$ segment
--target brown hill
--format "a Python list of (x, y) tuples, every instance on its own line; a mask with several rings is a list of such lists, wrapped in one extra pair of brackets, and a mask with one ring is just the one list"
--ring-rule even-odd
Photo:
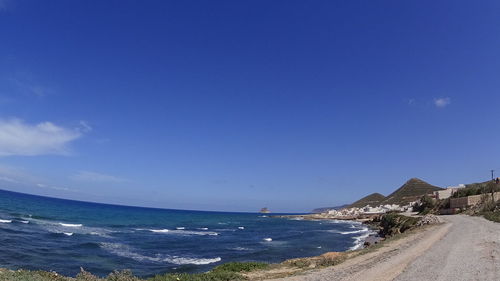
[(382, 204), (396, 204), (403, 205), (408, 203), (414, 201), (418, 200), (423, 195), (431, 193), (434, 191), (436, 191), (444, 189), (430, 184), (420, 179), (416, 178), (411, 178), (413, 179), (408, 180), (405, 184), (395, 191), (386, 197)]
[(383, 195), (379, 193), (374, 193), (362, 198), (348, 206), (348, 208), (360, 208), (369, 205), (373, 207), (379, 206), (381, 203), (386, 197)]

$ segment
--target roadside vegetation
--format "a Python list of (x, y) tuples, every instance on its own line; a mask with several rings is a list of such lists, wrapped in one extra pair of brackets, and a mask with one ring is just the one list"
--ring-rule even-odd
[(416, 227), (419, 220), (418, 218), (406, 216), (396, 213), (389, 213), (380, 217), (380, 225), (381, 229), (379, 234), (383, 237), (391, 237), (395, 235), (403, 233), (407, 231)]
[(75, 278), (62, 276), (54, 272), (19, 270), (0, 270), (0, 281), (227, 281), (248, 280), (243, 274), (255, 270), (261, 270), (267, 268), (270, 264), (254, 262), (230, 262), (216, 267), (211, 271), (204, 273), (191, 274), (185, 273), (172, 273), (159, 275), (146, 279), (142, 279), (133, 275), (131, 271), (116, 271), (103, 278), (98, 277), (82, 269), (81, 271)]

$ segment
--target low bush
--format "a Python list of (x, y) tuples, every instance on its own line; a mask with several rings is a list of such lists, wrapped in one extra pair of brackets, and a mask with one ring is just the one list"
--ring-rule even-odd
[(415, 227), (418, 221), (418, 218), (412, 217), (396, 214), (391, 213), (391, 214), (382, 215), (380, 223), (381, 229), (380, 234), (385, 237), (389, 237), (406, 231)]
[(494, 211), (496, 212), (491, 211), (489, 212), (485, 212), (481, 214), (487, 219), (491, 221), (497, 222), (500, 223), (500, 211)]
[(268, 267), (270, 265), (266, 263), (256, 262), (230, 262), (218, 266), (213, 269), (212, 272), (219, 272), (223, 271), (236, 272), (247, 272), (260, 269), (264, 269)]
[(414, 207), (414, 211), (416, 211), (423, 215), (430, 213), (435, 209), (437, 205), (436, 200), (426, 195), (425, 195), (421, 197), (420, 202), (421, 203), (417, 203)]
[(240, 273), (245, 272), (249, 272), (255, 270), (268, 268), (269, 264), (256, 262), (229, 262), (216, 267), (212, 270), (206, 273), (190, 274), (183, 273), (181, 274), (171, 274), (157, 275), (149, 279), (149, 281), (222, 281), (243, 280), (247, 279)]
[(149, 281), (230, 281), (245, 280), (246, 278), (240, 274), (234, 272), (226, 271), (221, 271), (217, 272), (211, 272), (195, 274), (188, 274), (184, 273), (180, 274), (173, 274), (157, 275), (149, 279)]

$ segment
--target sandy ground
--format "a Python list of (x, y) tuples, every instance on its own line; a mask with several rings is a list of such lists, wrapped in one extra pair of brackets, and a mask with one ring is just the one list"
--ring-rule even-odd
[(355, 280), (377, 281), (394, 280), (400, 281), (425, 280), (439, 281), (450, 280), (500, 280), (500, 224), (488, 221), (482, 218), (457, 215), (441, 217), (446, 223), (422, 231), (392, 242), (373, 252), (353, 258), (339, 265), (309, 272), (300, 275), (273, 280), (285, 281), (342, 280), (348, 281)]

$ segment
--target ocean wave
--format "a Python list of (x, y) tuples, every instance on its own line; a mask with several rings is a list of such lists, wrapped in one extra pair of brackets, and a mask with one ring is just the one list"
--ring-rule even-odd
[(242, 247), (233, 247), (235, 248), (230, 248), (231, 250), (242, 251), (250, 251), (253, 249)]
[(188, 264), (201, 265), (209, 264), (221, 261), (221, 257), (211, 258), (202, 258), (186, 257), (172, 256), (157, 254), (154, 256), (149, 256), (140, 254), (136, 252), (130, 247), (126, 245), (118, 243), (100, 243), (100, 247), (105, 250), (109, 252), (118, 256), (129, 258), (142, 262), (167, 263), (179, 265), (184, 265)]
[(25, 224), (29, 224), (30, 222), (27, 220), (18, 220), (18, 222)]
[(156, 233), (166, 233), (170, 231), (167, 229), (149, 229), (149, 231)]
[(156, 229), (137, 229), (135, 230), (144, 231), (148, 231), (156, 233), (166, 234), (181, 235), (201, 235), (201, 236), (205, 235), (216, 236), (220, 234), (218, 232), (208, 231), (198, 231), (182, 230)]
[(113, 231), (103, 228), (99, 227), (95, 227), (85, 226), (82, 224), (76, 224), (57, 222), (47, 220), (35, 219), (31, 218), (29, 221), (34, 224), (44, 229), (49, 232), (54, 233), (72, 233), (82, 235), (97, 235), (103, 237), (109, 238), (109, 236)]
[(361, 229), (352, 231), (340, 232), (339, 233), (344, 235), (353, 234), (367, 232), (369, 231), (368, 228), (365, 228)]
[(342, 224), (353, 224), (357, 223), (353, 221), (343, 220), (331, 219), (333, 220), (324, 220), (325, 223)]
[(208, 230), (208, 228), (207, 227), (204, 227), (200, 228), (197, 229), (201, 230)]
[(369, 231), (367, 228), (365, 232), (361, 235), (352, 237), (353, 240), (354, 238), (354, 245), (348, 249), (352, 251), (359, 249), (363, 247), (365, 240), (368, 237), (372, 234), (376, 233), (372, 231)]
[(66, 227), (81, 227), (84, 225), (80, 224), (75, 224), (63, 223), (59, 223), (59, 225)]
[(185, 227), (176, 227), (177, 230), (185, 230)]
[(11, 223), (12, 221), (13, 220), (8, 220), (0, 219), (0, 223)]
[(246, 228), (242, 226), (239, 226), (238, 229), (243, 230)]
[(263, 241), (270, 242), (274, 240), (271, 238), (264, 238)]
[(63, 232), (64, 235), (69, 236), (71, 236), (75, 233), (69, 232)]

